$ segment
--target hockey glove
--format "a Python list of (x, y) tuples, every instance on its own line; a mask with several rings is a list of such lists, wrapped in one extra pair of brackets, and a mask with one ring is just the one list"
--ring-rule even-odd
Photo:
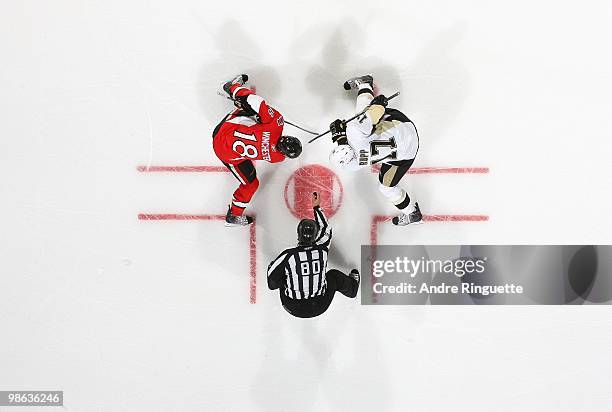
[(344, 144), (348, 144), (348, 141), (346, 133), (346, 122), (339, 119), (337, 119), (330, 124), (330, 129), (332, 138), (332, 142), (337, 143), (340, 145)]
[(388, 100), (386, 96), (382, 95), (378, 95), (371, 101), (370, 105), (380, 105), (384, 107), (387, 107), (388, 103)]
[(248, 116), (257, 116), (258, 118), (258, 113), (251, 107), (247, 100), (248, 95), (244, 95), (246, 96), (238, 96), (234, 99), (234, 103), (236, 107), (240, 109)]

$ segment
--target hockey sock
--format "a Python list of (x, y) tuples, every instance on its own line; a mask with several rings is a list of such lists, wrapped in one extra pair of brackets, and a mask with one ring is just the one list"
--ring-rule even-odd
[(248, 203), (241, 202), (237, 201), (234, 199), (232, 199), (231, 208), (231, 214), (235, 216), (241, 216), (243, 213), (248, 204)]
[(365, 94), (371, 94), (373, 99), (374, 94), (373, 90), (369, 83), (362, 83), (358, 85), (358, 95)]
[(244, 210), (244, 208), (241, 208), (232, 203), (231, 208), (231, 214), (235, 216), (240, 216), (243, 214)]
[(365, 109), (370, 103), (374, 97), (372, 89), (368, 83), (363, 83), (358, 86), (359, 88), (358, 94), (357, 96), (355, 109), (356, 113), (358, 113)]
[[(240, 185), (233, 194), (231, 208), (231, 214), (238, 216), (242, 215), (245, 208), (248, 207), (249, 203), (257, 190), (259, 186), (259, 181), (256, 177), (251, 181)], [(245, 173), (241, 171), (243, 180), (248, 180), (249, 176), (244, 174)], [(253, 173), (254, 175), (254, 168)]]
[(394, 205), (398, 208), (398, 209), (407, 214), (408, 214), (414, 211), (414, 206), (415, 205), (411, 204), (411, 200), (410, 197), (409, 197), (406, 192), (404, 199), (400, 202)]
[(407, 208), (410, 204), (410, 198), (404, 189), (398, 186), (390, 187), (380, 184), (379, 187), (380, 192), (393, 204), (399, 209), (405, 212), (411, 212), (408, 210), (402, 210)]

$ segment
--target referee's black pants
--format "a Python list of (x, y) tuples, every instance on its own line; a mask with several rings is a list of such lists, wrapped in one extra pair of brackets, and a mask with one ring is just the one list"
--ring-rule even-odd
[(322, 295), (306, 299), (293, 299), (285, 295), (282, 288), (280, 288), (280, 296), (282, 304), (286, 311), (294, 316), (302, 318), (309, 318), (319, 316), (327, 310), (332, 301), (336, 291), (337, 291), (350, 298), (355, 298), (358, 292), (359, 282), (336, 269), (332, 269), (326, 272), (327, 287), (326, 292)]

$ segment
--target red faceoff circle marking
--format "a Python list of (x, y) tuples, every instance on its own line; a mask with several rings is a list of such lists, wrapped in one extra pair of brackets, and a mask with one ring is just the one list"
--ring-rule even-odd
[(292, 214), (298, 219), (313, 218), (312, 206), (311, 201), (312, 192), (318, 192), (320, 197), (320, 205), (328, 217), (332, 217), (338, 210), (342, 204), (343, 196), (343, 188), (339, 177), (330, 169), (320, 165), (314, 164), (301, 167), (294, 172), (287, 181), (285, 185), (284, 194), (285, 204)]

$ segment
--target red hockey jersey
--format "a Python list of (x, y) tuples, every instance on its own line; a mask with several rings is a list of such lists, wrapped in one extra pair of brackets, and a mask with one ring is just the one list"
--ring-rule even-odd
[(241, 110), (236, 110), (226, 116), (222, 122), (215, 130), (213, 138), (213, 148), (218, 158), (223, 162), (233, 164), (246, 160), (263, 160), (273, 163), (284, 161), (285, 156), (275, 149), (277, 142), (281, 136), (284, 124), (282, 115), (266, 103), (261, 97), (244, 87), (236, 85), (231, 88), (233, 96), (245, 96), (249, 105), (258, 113), (260, 122), (256, 122), (253, 118), (245, 116), (236, 116)]

